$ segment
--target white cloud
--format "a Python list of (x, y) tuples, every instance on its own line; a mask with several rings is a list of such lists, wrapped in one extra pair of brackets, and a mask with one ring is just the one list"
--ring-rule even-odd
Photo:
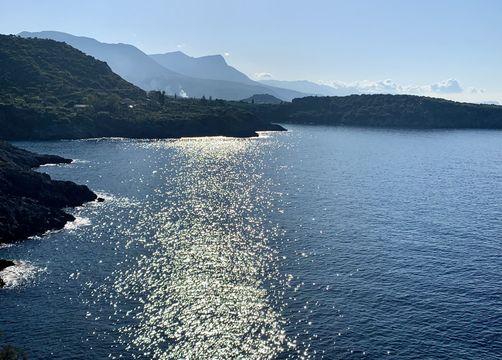
[(377, 81), (371, 81), (367, 80), (357, 81), (350, 83), (346, 83), (338, 81), (328, 84), (338, 90), (353, 93), (397, 93), (401, 92), (402, 88), (397, 84), (388, 78), (387, 80)]
[(230, 53), (228, 52), (224, 52), (224, 56), (226, 57), (230, 56)]
[[(390, 94), (420, 94), (424, 95), (443, 94), (458, 94), (463, 93), (466, 91), (462, 86), (459, 81), (455, 79), (451, 79), (427, 85), (401, 85), (389, 79), (386, 80), (374, 81), (365, 80), (348, 83), (338, 81), (334, 81), (330, 83), (321, 82), (326, 85), (329, 85), (344, 94), (375, 94), (379, 93)], [(484, 90), (476, 89), (470, 89), (469, 91), (476, 93), (482, 93)]]
[(431, 92), (436, 93), (445, 93), (449, 94), (454, 93), (462, 93), (464, 90), (462, 86), (460, 84), (456, 79), (449, 79), (444, 81), (430, 85)]
[(260, 80), (268, 80), (273, 79), (273, 75), (271, 73), (265, 72), (258, 72), (260, 73), (255, 73), (253, 74), (255, 79)]
[(502, 93), (489, 92), (483, 89), (470, 87), (464, 87), (457, 79), (450, 79), (430, 84), (420, 85), (402, 85), (389, 80), (372, 81), (366, 80), (351, 82), (331, 81), (333, 82), (319, 81), (318, 83), (332, 87), (335, 90), (324, 95), (344, 96), (354, 94), (405, 94), (425, 96), (438, 97), (456, 101), (478, 103), (490, 103), (494, 104), (498, 103), (502, 104)]

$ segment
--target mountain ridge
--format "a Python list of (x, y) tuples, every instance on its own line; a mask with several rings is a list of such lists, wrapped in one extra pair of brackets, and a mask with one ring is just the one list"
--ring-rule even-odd
[(168, 69), (170, 69), (184, 75), (194, 77), (207, 79), (233, 81), (256, 85), (257, 83), (253, 81), (246, 75), (228, 64), (222, 55), (208, 55), (200, 57), (193, 57), (179, 51), (160, 54), (150, 54), (149, 56), (161, 65)]
[(18, 35), (25, 38), (37, 38), (50, 39), (64, 42), (99, 60), (106, 62), (114, 72), (130, 82), (146, 91), (155, 90), (164, 91), (171, 95), (186, 96), (199, 98), (203, 96), (229, 100), (238, 100), (259, 93), (268, 93), (284, 100), (289, 101), (296, 97), (305, 96), (305, 94), (291, 90), (271, 87), (257, 82), (247, 83), (223, 80), (203, 79), (180, 74), (161, 65), (152, 58), (133, 45), (121, 43), (117, 44), (104, 43), (92, 38), (76, 36), (71, 34), (55, 31), (30, 32), (24, 31)]
[(269, 79), (265, 80), (259, 80), (260, 83), (271, 86), (284, 88), (305, 93), (313, 95), (322, 96), (339, 96), (350, 95), (344, 93), (339, 90), (332, 87), (328, 85), (318, 84), (314, 82), (307, 80), (280, 80)]

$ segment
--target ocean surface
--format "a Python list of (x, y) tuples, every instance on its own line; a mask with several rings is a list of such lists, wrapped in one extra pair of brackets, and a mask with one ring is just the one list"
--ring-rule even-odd
[(115, 139), (16, 143), (20, 146), (37, 152), (57, 154), (75, 159), (73, 164), (40, 167), (54, 178), (82, 182), (105, 198), (105, 203), (92, 203), (70, 211), (78, 218), (65, 229), (0, 249), (0, 258), (16, 259), (18, 266), (2, 273), (9, 286), (0, 291), (0, 344), (10, 342), (23, 349), (34, 359), (502, 359), (502, 131), (408, 131), (306, 126), (288, 126), (288, 133), (263, 133), (255, 139), (212, 138), (150, 141)]

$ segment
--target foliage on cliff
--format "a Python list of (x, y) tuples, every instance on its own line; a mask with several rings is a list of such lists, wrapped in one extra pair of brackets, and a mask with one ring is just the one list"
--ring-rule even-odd
[(268, 123), (260, 121), (248, 111), (223, 101), (211, 101), (204, 99), (187, 99), (168, 97), (161, 91), (147, 93), (124, 80), (112, 72), (106, 63), (97, 60), (64, 43), (50, 40), (0, 35), (0, 131), (0, 138), (12, 140), (17, 139), (38, 139), (83, 138), (108, 136), (125, 137), (169, 137), (214, 135), (253, 136), (255, 131), (273, 129)]

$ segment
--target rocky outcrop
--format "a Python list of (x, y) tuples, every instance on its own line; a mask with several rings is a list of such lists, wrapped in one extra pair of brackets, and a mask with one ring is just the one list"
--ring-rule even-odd
[(1, 271), (8, 267), (13, 266), (16, 264), (13, 261), (0, 259), (0, 271)]
[[(52, 180), (49, 175), (33, 171), (31, 168), (50, 163), (68, 163), (72, 161), (58, 156), (35, 154), (15, 147), (5, 142), (0, 142), (0, 244), (24, 239), (30, 236), (42, 234), (49, 230), (55, 230), (63, 228), (66, 223), (75, 219), (72, 215), (66, 213), (62, 209), (66, 207), (72, 207), (81, 205), (86, 202), (96, 200), (97, 196), (90, 189), (83, 185), (79, 185), (69, 181)], [(0, 260), (0, 271), (3, 270), (2, 266), (11, 266), (14, 264), (6, 260)], [(0, 278), (0, 287), (4, 285)]]
[(10, 163), (26, 168), (32, 168), (40, 166), (46, 164), (51, 164), (70, 163), (73, 161), (71, 159), (67, 159), (56, 155), (48, 155), (38, 154), (31, 152), (15, 147), (4, 141), (0, 141), (0, 162)]
[[(15, 264), (13, 261), (0, 259), (0, 272), (2, 271), (6, 268), (12, 266), (16, 265)], [(4, 287), (5, 285), (5, 283), (1, 277), (0, 279), (0, 288)]]
[(98, 197), (84, 185), (78, 185), (69, 181), (52, 180), (49, 175), (34, 171), (30, 168), (49, 163), (69, 163), (71, 160), (56, 156), (35, 154), (15, 147), (5, 142), (0, 142), (0, 243), (4, 243), (25, 238), (32, 235), (41, 234), (48, 230), (61, 229), (66, 222), (74, 220), (73, 216), (64, 212), (61, 208), (78, 206), (94, 200)]

